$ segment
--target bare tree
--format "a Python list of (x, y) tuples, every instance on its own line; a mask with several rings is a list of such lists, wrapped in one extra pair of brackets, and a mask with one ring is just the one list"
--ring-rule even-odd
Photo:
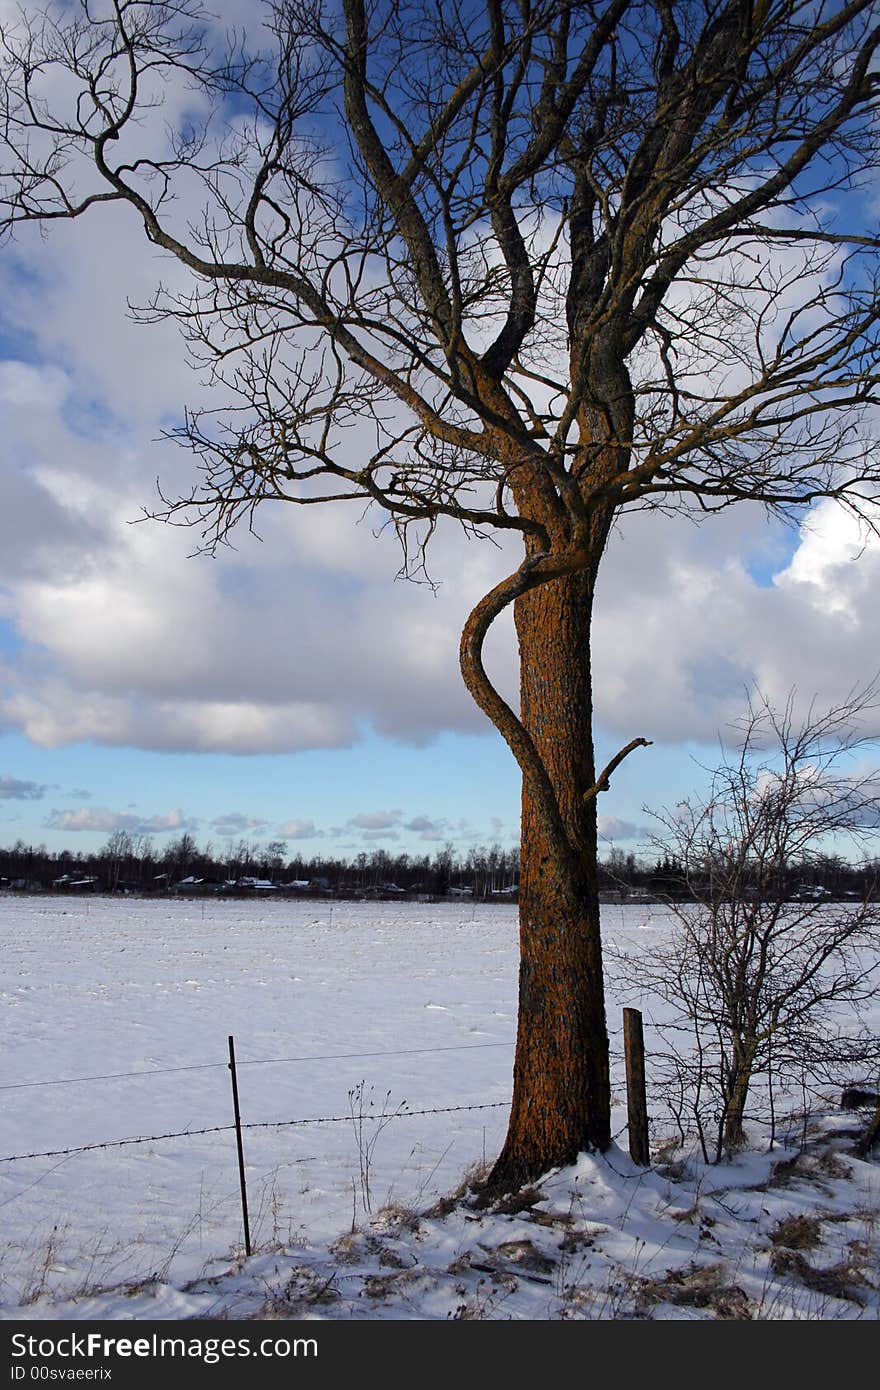
[[(523, 771), (520, 1010), (510, 1131), (488, 1187), (504, 1191), (610, 1141), (610, 1088), (596, 874), (596, 799), (625, 755), (648, 741), (637, 735), (600, 771), (593, 758), (590, 635), (595, 584), (612, 521), (628, 508), (683, 507), (704, 515), (748, 499), (786, 515), (828, 496), (870, 516), (880, 473), (864, 420), (878, 387), (876, 240), (851, 192), (876, 169), (877, 28), (871, 0), (376, 0), (275, 0), (224, 57), (195, 0), (85, 0), (4, 26), (0, 196), (6, 228), (98, 215), (106, 202), (128, 205), (149, 242), (193, 273), (187, 294), (158, 293), (143, 317), (176, 317), (217, 389), (217, 409), (188, 414), (178, 434), (204, 467), (196, 491), (167, 505), (167, 518), (198, 525), (209, 548), (266, 502), (369, 504), (391, 517), (414, 566), (442, 517), (474, 533), (519, 536), (522, 561), (475, 606), (461, 634), (461, 670), (468, 690), (508, 743)], [(489, 627), (512, 604), (519, 643), (522, 695), (517, 713), (487, 678), (481, 650)], [(150, 116), (167, 83), (189, 81), (203, 94), (171, 132)], [(200, 126), (191, 112), (213, 108)]]
[(129, 875), (136, 851), (135, 837), (129, 832), (123, 829), (117, 829), (111, 833), (101, 852), (101, 858), (106, 861), (107, 883), (109, 891), (116, 892), (123, 874)]
[(834, 901), (792, 887), (792, 872), (806, 873), (833, 845), (857, 850), (875, 840), (880, 821), (880, 774), (859, 764), (871, 739), (862, 725), (872, 694), (864, 689), (824, 712), (812, 708), (801, 723), (795, 717), (793, 696), (780, 712), (765, 698), (752, 701), (739, 729), (739, 745), (715, 768), (708, 796), (659, 815), (664, 828), (658, 843), (680, 864), (682, 894), (669, 904), (675, 925), (658, 945), (633, 953), (619, 952), (614, 963), (625, 994), (637, 980), (640, 997), (658, 997), (667, 1007), (658, 1031), (670, 1049), (658, 1059), (664, 1091), (678, 1117), (682, 1138), (689, 1119), (698, 1132), (706, 1158), (712, 1148), (715, 1160), (743, 1144), (746, 1109), (753, 1084), (761, 1077), (783, 1090), (806, 1080), (846, 1081), (852, 1069), (880, 1059), (880, 1041), (860, 1022), (863, 1005), (878, 992), (880, 909), (872, 886), (861, 901)]

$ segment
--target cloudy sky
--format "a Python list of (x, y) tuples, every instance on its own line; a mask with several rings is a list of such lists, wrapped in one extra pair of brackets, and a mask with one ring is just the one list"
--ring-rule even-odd
[[(157, 502), (156, 477), (167, 491), (185, 490), (193, 466), (185, 453), (156, 437), (199, 392), (173, 325), (138, 327), (126, 316), (126, 301), (144, 302), (170, 267), (142, 238), (133, 212), (106, 208), (93, 218), (55, 227), (47, 240), (27, 229), (0, 250), (0, 407), (3, 492), (0, 508), (0, 844), (20, 838), (56, 848), (98, 847), (119, 826), (163, 838), (189, 829), (202, 841), (285, 839), (291, 852), (356, 854), (374, 847), (430, 853), (443, 843), (514, 842), (518, 833), (518, 780), (512, 759), (462, 688), (457, 667), (458, 633), (469, 606), (505, 571), (505, 552), (445, 528), (436, 536), (431, 564), (437, 590), (395, 579), (401, 558), (380, 517), (336, 508), (265, 510), (258, 540), (242, 530), (235, 549), (216, 559), (192, 556), (192, 533), (138, 518)], [(636, 735), (655, 740), (624, 763), (600, 806), (605, 839), (625, 850), (636, 847), (648, 821), (644, 808), (672, 803), (694, 787), (723, 727), (741, 711), (749, 685), (782, 699), (791, 686), (832, 701), (880, 668), (880, 552), (833, 503), (812, 508), (799, 531), (768, 524), (759, 509), (737, 508), (702, 525), (653, 513), (626, 517), (612, 540), (600, 578), (595, 659), (600, 761)], [(488, 665), (504, 689), (515, 689), (515, 648), (509, 625), (492, 637)]]

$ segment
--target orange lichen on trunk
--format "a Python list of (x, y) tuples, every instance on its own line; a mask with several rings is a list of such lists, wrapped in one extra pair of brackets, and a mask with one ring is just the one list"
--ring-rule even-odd
[(596, 827), (595, 799), (583, 795), (595, 783), (589, 643), (592, 597), (589, 576), (582, 571), (541, 586), (517, 599), (515, 613), (521, 660), (521, 718), (547, 770), (573, 853), (561, 861), (544, 830), (541, 812), (524, 777), (520, 906), (520, 1006), (512, 1108), (507, 1140), (487, 1183), (489, 1192), (513, 1190), (552, 1167), (571, 1163), (583, 1149), (606, 1149), (610, 1141), (608, 1046), (602, 979), (602, 961), (595, 865)]

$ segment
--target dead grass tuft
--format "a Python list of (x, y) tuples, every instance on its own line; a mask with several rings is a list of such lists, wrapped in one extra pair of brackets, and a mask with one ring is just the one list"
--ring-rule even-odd
[(479, 1161), (466, 1168), (458, 1185), (448, 1194), (438, 1199), (425, 1213), (428, 1218), (441, 1219), (449, 1215), (467, 1198), (477, 1194), (485, 1183), (491, 1170), (491, 1163)]
[(530, 1212), (540, 1201), (544, 1200), (544, 1194), (535, 1187), (528, 1186), (515, 1193), (507, 1195), (490, 1204), (493, 1213), (505, 1215), (518, 1215), (524, 1212)]
[(488, 1254), (495, 1254), (510, 1263), (529, 1271), (542, 1274), (547, 1274), (555, 1270), (556, 1265), (553, 1259), (537, 1249), (531, 1241), (527, 1239), (506, 1241), (492, 1249), (484, 1246)]
[(681, 1270), (671, 1270), (661, 1279), (637, 1281), (636, 1307), (642, 1312), (661, 1303), (710, 1310), (718, 1320), (751, 1320), (754, 1315), (754, 1308), (749, 1298), (739, 1286), (728, 1282), (727, 1271), (723, 1264), (704, 1266), (694, 1266)]
[(821, 1221), (815, 1217), (801, 1214), (787, 1217), (780, 1221), (770, 1235), (770, 1240), (775, 1246), (793, 1250), (813, 1249), (822, 1242)]
[(828, 1268), (814, 1268), (799, 1251), (781, 1247), (774, 1250), (771, 1256), (771, 1267), (777, 1275), (791, 1278), (815, 1293), (864, 1306), (864, 1299), (857, 1286), (867, 1287), (863, 1274), (856, 1264), (844, 1262)]
[(420, 1214), (413, 1208), (397, 1202), (388, 1202), (379, 1209), (373, 1224), (391, 1232), (406, 1232), (413, 1234), (418, 1232), (420, 1225)]

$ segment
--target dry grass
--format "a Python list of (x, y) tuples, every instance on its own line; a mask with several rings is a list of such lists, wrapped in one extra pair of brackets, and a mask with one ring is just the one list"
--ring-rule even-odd
[(492, 1166), (489, 1162), (479, 1161), (471, 1165), (465, 1170), (459, 1183), (450, 1193), (440, 1198), (424, 1213), (427, 1218), (442, 1219), (449, 1215), (465, 1198), (471, 1197), (478, 1192), (488, 1177)]
[(788, 1217), (781, 1220), (770, 1234), (770, 1240), (774, 1246), (783, 1247), (789, 1250), (798, 1250), (813, 1249), (822, 1242), (821, 1221), (817, 1217), (800, 1214)]
[(863, 1307), (865, 1300), (860, 1290), (869, 1288), (860, 1264), (848, 1260), (828, 1268), (817, 1268), (811, 1265), (799, 1251), (786, 1248), (776, 1248), (771, 1257), (771, 1266), (775, 1274), (795, 1281), (811, 1291), (826, 1297), (851, 1302)]
[(708, 1310), (719, 1320), (751, 1320), (755, 1314), (753, 1304), (742, 1289), (729, 1281), (725, 1264), (717, 1264), (670, 1271), (662, 1278), (637, 1280), (633, 1287), (636, 1316), (643, 1316), (650, 1309), (662, 1304)]
[(421, 1215), (414, 1207), (395, 1201), (388, 1201), (377, 1211), (375, 1224), (392, 1233), (399, 1233), (406, 1232), (414, 1235), (419, 1229), (421, 1221)]

